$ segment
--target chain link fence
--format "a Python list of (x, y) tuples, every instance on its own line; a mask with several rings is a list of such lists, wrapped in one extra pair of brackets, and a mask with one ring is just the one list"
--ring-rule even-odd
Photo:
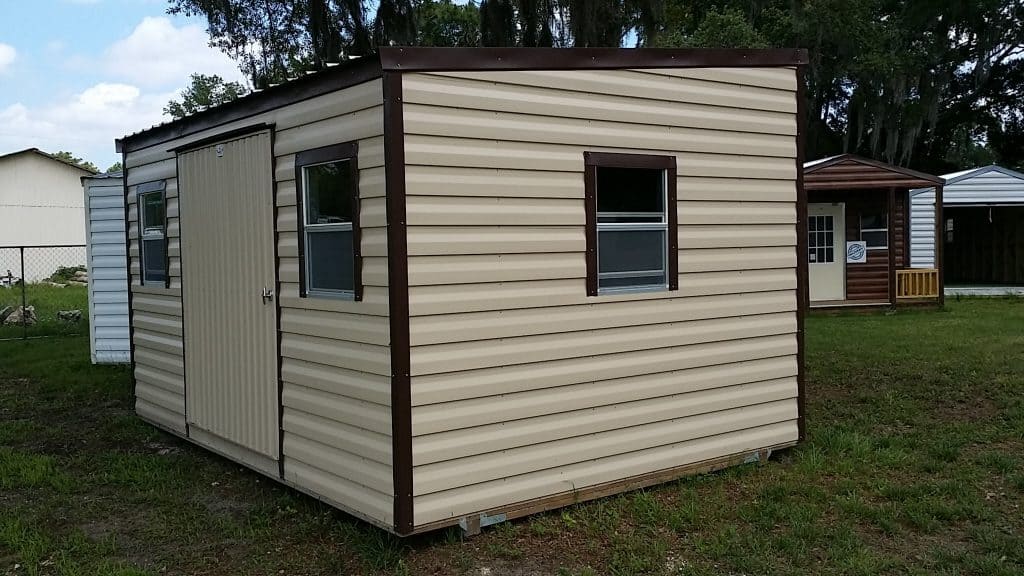
[(88, 275), (86, 267), (86, 248), (83, 244), (57, 246), (28, 246), (0, 247), (0, 340), (80, 334), (88, 333)]

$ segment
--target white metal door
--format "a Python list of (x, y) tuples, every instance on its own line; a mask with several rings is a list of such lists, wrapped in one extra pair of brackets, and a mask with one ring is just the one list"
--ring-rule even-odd
[(186, 413), (188, 426), (276, 460), (279, 456), (279, 438), (276, 329), (274, 239), (271, 138), (269, 132), (264, 132), (180, 154), (178, 158), (181, 230), (186, 386)]
[(842, 202), (833, 204), (808, 204), (808, 255), (809, 297), (811, 301), (844, 300), (846, 295), (845, 284), (845, 206)]

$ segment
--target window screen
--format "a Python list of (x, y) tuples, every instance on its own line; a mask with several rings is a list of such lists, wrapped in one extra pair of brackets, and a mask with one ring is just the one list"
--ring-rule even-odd
[(668, 170), (661, 168), (614, 166), (598, 165), (593, 170), (593, 191), (596, 208), (596, 261), (597, 289), (599, 293), (665, 289), (669, 289), (669, 224), (667, 184)]
[(302, 187), (302, 255), (303, 261), (302, 296), (329, 296), (358, 299), (360, 261), (358, 251), (358, 173), (355, 143), (350, 143), (298, 153), (296, 163), (297, 175)]
[(165, 233), (166, 227), (166, 203), (163, 182), (141, 184), (137, 189), (141, 236), (141, 258), (142, 284), (166, 284), (167, 278), (167, 249)]

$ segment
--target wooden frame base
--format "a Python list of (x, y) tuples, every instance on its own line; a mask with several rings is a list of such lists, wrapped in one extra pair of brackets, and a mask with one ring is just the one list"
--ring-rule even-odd
[(415, 526), (411, 534), (420, 534), (459, 524), (463, 518), (504, 515), (505, 519), (509, 520), (564, 507), (574, 504), (661, 484), (689, 476), (709, 473), (754, 461), (765, 462), (773, 452), (798, 445), (796, 441), (771, 446), (649, 473), (531, 500), (517, 503), (506, 506)]

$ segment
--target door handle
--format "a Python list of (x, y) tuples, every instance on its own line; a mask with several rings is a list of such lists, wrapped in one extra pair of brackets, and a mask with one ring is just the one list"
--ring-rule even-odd
[(261, 296), (264, 304), (266, 304), (273, 301), (274, 296), (274, 292), (273, 288), (266, 286), (265, 285), (261, 293)]

